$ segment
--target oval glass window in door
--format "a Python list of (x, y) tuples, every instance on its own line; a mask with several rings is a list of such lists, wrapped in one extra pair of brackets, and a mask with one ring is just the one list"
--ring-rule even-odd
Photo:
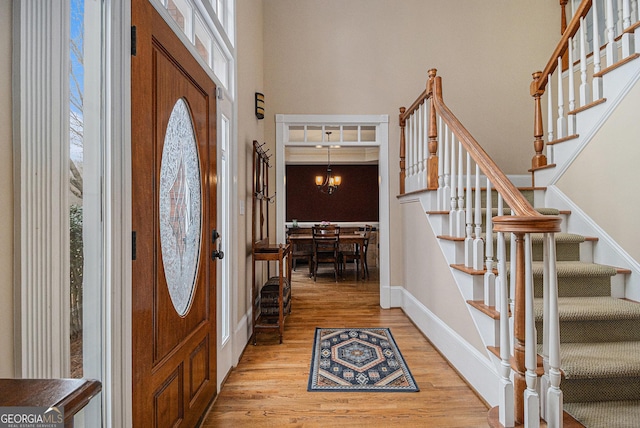
[(196, 138), (189, 107), (183, 98), (177, 101), (172, 110), (165, 135), (161, 161), (159, 194), (160, 232), (162, 259), (169, 293), (174, 307), (180, 316), (185, 316), (189, 309), (195, 289), (200, 250), (201, 224), (201, 193), (200, 170)]

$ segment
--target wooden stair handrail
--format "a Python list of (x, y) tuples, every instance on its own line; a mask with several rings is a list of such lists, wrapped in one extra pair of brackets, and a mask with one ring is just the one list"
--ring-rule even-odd
[(544, 69), (542, 70), (539, 78), (531, 84), (531, 94), (533, 97), (535, 93), (542, 90), (543, 94), (547, 83), (549, 75), (553, 73), (556, 69), (558, 64), (557, 62), (558, 58), (564, 55), (568, 48), (568, 40), (576, 34), (580, 26), (580, 20), (587, 15), (592, 5), (592, 0), (583, 0), (576, 11), (572, 19), (568, 25)]
[(555, 233), (560, 231), (561, 218), (557, 216), (549, 216), (543, 215), (536, 211), (522, 194), (506, 176), (470, 133), (444, 103), (442, 96), (442, 86), (441, 77), (435, 75), (435, 70), (430, 70), (430, 83), (427, 87), (432, 89), (432, 106), (437, 112), (444, 123), (451, 129), (467, 152), (499, 193), (505, 202), (513, 211), (515, 215), (498, 216), (492, 219), (493, 230), (497, 232), (510, 232), (515, 235), (516, 253), (515, 289), (513, 318), (514, 322), (514, 359), (516, 368), (513, 374), (514, 384), (514, 416), (516, 422), (524, 422), (524, 392), (527, 387), (525, 377), (526, 367), (525, 360), (526, 356), (525, 301), (526, 288), (525, 255), (524, 236), (529, 233)]
[(487, 177), (493, 184), (495, 188), (502, 196), (506, 204), (514, 210), (516, 216), (533, 217), (540, 217), (541, 215), (531, 205), (528, 201), (506, 176), (465, 127), (461, 123), (445, 104), (442, 97), (442, 88), (441, 77), (434, 75), (433, 96), (434, 105), (443, 122), (447, 124), (457, 137), (465, 149)]

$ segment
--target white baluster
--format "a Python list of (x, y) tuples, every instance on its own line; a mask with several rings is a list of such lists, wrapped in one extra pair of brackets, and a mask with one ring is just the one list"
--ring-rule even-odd
[[(600, 40), (599, 33), (599, 26), (597, 2), (594, 2), (592, 6), (593, 20), (593, 62), (594, 66), (593, 73), (595, 74), (601, 72)], [(602, 78), (593, 76), (593, 93), (592, 100), (595, 101), (602, 98)]]
[(416, 190), (421, 189), (420, 176), (420, 160), (419, 149), (421, 145), (420, 138), (421, 140), (421, 117), (420, 110), (421, 106), (418, 106), (414, 113), (414, 172), (415, 188)]
[(422, 155), (421, 160), (423, 167), (423, 188), (427, 188), (428, 164), (429, 148), (428, 150), (429, 130), (429, 122), (428, 117), (430, 108), (430, 104), (425, 101), (423, 115), (423, 134)]
[(466, 201), (465, 224), (466, 224), (465, 231), (465, 266), (469, 268), (473, 266), (473, 238), (472, 234), (473, 230), (472, 201), (471, 174), (471, 158), (468, 152), (466, 154), (466, 187), (465, 191)]
[[(553, 93), (553, 74), (549, 75), (546, 93), (542, 96), (546, 96), (547, 104), (547, 114), (548, 142), (554, 141), (554, 127), (555, 129), (554, 120), (554, 111), (553, 104), (554, 100)], [(547, 160), (549, 164), (554, 163), (553, 150), (554, 145), (548, 144), (546, 146), (547, 156)]]
[(617, 62), (617, 46), (615, 40), (615, 18), (613, 4), (613, 0), (607, 0), (606, 19), (606, 25), (607, 39), (606, 52), (607, 66), (610, 66)]
[(486, 263), (485, 262), (486, 270), (484, 277), (484, 304), (488, 306), (498, 306), (502, 303), (496, 301), (496, 279), (495, 274), (493, 271), (494, 267), (493, 258), (494, 253), (493, 240), (492, 202), (491, 182), (487, 177), (486, 196), (486, 228), (485, 241)]
[[(450, 162), (450, 146), (449, 135), (450, 135), (448, 126), (444, 123), (444, 132), (441, 132), (440, 138), (444, 138), (444, 187), (442, 193), (441, 209), (446, 211), (451, 195), (451, 189), (450, 185), (451, 181), (450, 170), (451, 163)], [(443, 120), (440, 118), (441, 124)]]
[(542, 358), (544, 372), (540, 380), (540, 410), (542, 419), (546, 419), (546, 404), (547, 391), (549, 387), (549, 378), (548, 371), (549, 367), (548, 363), (549, 345), (549, 338), (548, 334), (549, 330), (549, 322), (548, 318), (549, 306), (549, 278), (547, 246), (545, 236), (545, 240), (543, 244), (543, 288), (542, 292), (543, 300), (543, 331), (542, 335), (543, 339), (541, 356)]
[(544, 243), (545, 247), (544, 252), (544, 262), (547, 266), (549, 295), (548, 313), (543, 316), (549, 320), (547, 332), (549, 336), (548, 345), (549, 387), (547, 391), (546, 404), (546, 420), (549, 428), (561, 428), (563, 419), (563, 394), (560, 388), (561, 377), (560, 334), (558, 304), (558, 296), (556, 262), (556, 255), (555, 238), (553, 233), (546, 233)]
[[(506, 247), (504, 241), (504, 234), (503, 237), (503, 246), (501, 250), (498, 245), (498, 252), (497, 254), (498, 258), (497, 262), (499, 271), (496, 280), (496, 302), (500, 302), (500, 293), (503, 285), (507, 291), (509, 285), (507, 279), (506, 260)], [(502, 197), (498, 192), (497, 197), (497, 216), (502, 216), (504, 213), (504, 206)], [(502, 274), (500, 274), (500, 263), (503, 263), (502, 270), (503, 268)], [(509, 296), (508, 292), (506, 292), (507, 300)], [(498, 281), (502, 281), (503, 284), (499, 284)]]
[(457, 202), (456, 191), (457, 185), (456, 164), (457, 160), (456, 155), (456, 144), (455, 137), (453, 133), (451, 133), (451, 182), (450, 205), (451, 210), (449, 216), (449, 235), (453, 237), (457, 236), (457, 212), (456, 214)]
[(557, 136), (558, 139), (566, 137), (566, 119), (564, 113), (564, 93), (563, 84), (562, 61), (562, 56), (557, 59), (558, 66), (557, 71), (558, 80), (557, 84), (558, 90), (558, 96), (557, 101), (558, 103)]
[(463, 148), (462, 143), (458, 140), (458, 192), (457, 190), (458, 197), (458, 204), (456, 230), (456, 237), (464, 237), (465, 231), (465, 209), (463, 170)]
[(623, 0), (617, 0), (617, 5), (616, 9), (617, 13), (616, 22), (616, 33), (617, 35), (621, 35), (625, 27), (623, 25)]
[(580, 91), (580, 107), (584, 106), (590, 102), (590, 92), (589, 87), (587, 81), (587, 56), (586, 23), (583, 17), (580, 19), (581, 23), (579, 29), (580, 60), (580, 74), (581, 78)]
[(418, 172), (417, 167), (417, 138), (418, 122), (417, 124), (418, 117), (414, 111), (412, 118), (412, 180), (414, 184), (413, 190), (418, 190), (418, 186), (416, 181)]
[[(511, 370), (510, 357), (511, 359), (511, 351), (509, 305), (509, 298), (506, 277), (506, 262), (505, 239), (503, 232), (497, 232), (498, 261), (498, 276), (496, 279), (496, 283), (499, 288), (499, 292), (497, 297), (498, 301), (500, 316), (500, 366), (499, 370), (500, 374), (499, 401), (499, 421), (503, 427), (514, 427), (514, 388), (510, 378)], [(499, 198), (499, 206), (502, 201)], [(497, 214), (500, 215), (500, 207)]]
[[(631, 33), (623, 32), (621, 41), (622, 45), (622, 55), (624, 59), (634, 53), (634, 41)], [(631, 7), (630, 0), (624, 0), (622, 6), (622, 11), (623, 31), (631, 26)]]
[[(568, 61), (569, 65), (568, 70), (568, 81), (569, 113), (576, 109), (575, 96), (574, 69), (573, 64), (574, 59), (573, 56), (573, 51), (574, 53), (572, 38), (568, 39)], [(567, 129), (567, 135), (574, 135), (576, 132), (576, 114), (568, 114)]]
[(525, 427), (530, 428), (539, 427), (540, 419), (540, 409), (539, 396), (537, 392), (537, 376), (536, 372), (537, 366), (537, 346), (534, 307), (532, 263), (531, 236), (528, 232), (525, 236), (525, 366), (526, 368), (525, 379), (527, 387), (524, 392), (524, 411)]
[(413, 187), (413, 159), (412, 155), (413, 151), (413, 141), (412, 118), (412, 114), (406, 119), (407, 136), (406, 141), (407, 145), (406, 150), (406, 175), (405, 179), (407, 191), (411, 191), (415, 190)]
[(425, 159), (426, 146), (427, 136), (428, 124), (425, 119), (425, 115), (428, 107), (426, 103), (423, 103), (420, 107), (420, 112), (419, 110), (420, 118), (419, 142), (418, 151), (418, 162), (420, 175), (421, 189), (427, 188), (426, 187), (427, 178), (426, 180), (427, 163)]
[(444, 189), (444, 165), (446, 161), (443, 157), (444, 151), (443, 124), (442, 118), (440, 116), (438, 119), (438, 144), (437, 153), (439, 157), (438, 162), (438, 186), (437, 193), (436, 209), (439, 211), (444, 209), (443, 200), (442, 198)]
[[(473, 247), (473, 270), (482, 270), (484, 261), (484, 242), (482, 238), (482, 217), (481, 198), (480, 175), (480, 168), (476, 163), (475, 172), (475, 217), (474, 221), (475, 225)], [(491, 236), (487, 235), (487, 240), (492, 240)], [(491, 213), (487, 213), (487, 217), (491, 215)]]
[(639, 20), (638, 15), (638, 7), (637, 0), (631, 0), (631, 23), (634, 23), (638, 21)]

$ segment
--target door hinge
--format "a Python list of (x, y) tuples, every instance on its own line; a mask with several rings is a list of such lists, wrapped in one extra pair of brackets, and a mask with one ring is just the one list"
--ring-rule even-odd
[(221, 87), (216, 87), (216, 95), (219, 100), (223, 100), (224, 98), (224, 94)]
[(136, 260), (136, 231), (132, 231), (132, 260)]
[(137, 52), (137, 31), (136, 26), (131, 26), (131, 54), (132, 56), (136, 56)]

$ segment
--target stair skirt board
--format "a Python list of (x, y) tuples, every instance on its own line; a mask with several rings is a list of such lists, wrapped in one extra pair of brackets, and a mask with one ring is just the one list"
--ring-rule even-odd
[(487, 355), (471, 345), (419, 301), (403, 287), (403, 298), (402, 309), (423, 334), (450, 363), (470, 387), (474, 389), (483, 400), (491, 407), (498, 404), (498, 391), (500, 378), (494, 365)]

